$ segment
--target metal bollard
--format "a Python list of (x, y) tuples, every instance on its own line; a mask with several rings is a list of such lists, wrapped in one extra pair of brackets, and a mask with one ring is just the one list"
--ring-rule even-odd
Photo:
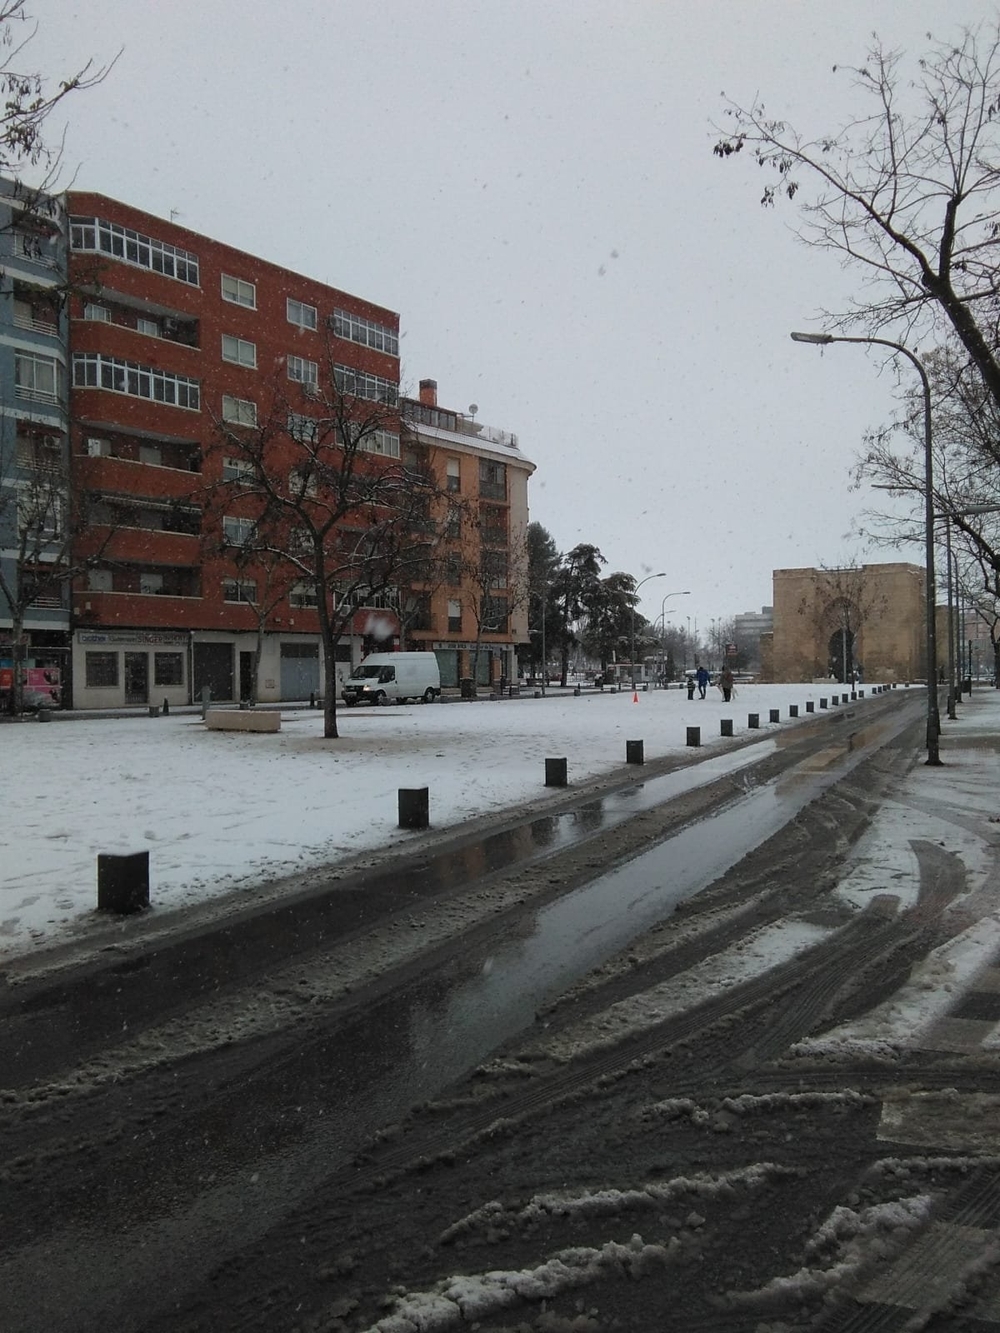
[(776, 709), (771, 709), (769, 712), (769, 723), (776, 723), (780, 721), (780, 710)]
[(821, 710), (827, 709), (828, 705), (828, 701), (826, 697), (821, 697), (819, 701), (819, 706)]
[(408, 829), (426, 829), (429, 825), (429, 787), (407, 789), (403, 788), (398, 789), (398, 827)]
[(755, 713), (748, 714), (748, 729), (759, 729), (759, 714)]
[(733, 737), (734, 733), (733, 728), (734, 724), (732, 719), (722, 719), (720, 722), (720, 735), (723, 737)]
[(641, 739), (637, 740), (626, 740), (626, 763), (640, 765), (644, 764), (644, 741)]
[(574, 688), (573, 693), (574, 697), (581, 697), (581, 688), (578, 684)]
[(156, 718), (160, 716), (160, 709), (159, 705), (149, 704), (148, 709), (150, 718)]
[(689, 747), (700, 747), (701, 743), (700, 734), (702, 729), (698, 726), (690, 726), (686, 728), (686, 745)]
[(805, 709), (806, 713), (813, 713), (815, 710), (815, 706), (814, 701), (807, 701), (805, 705)]
[(99, 854), (97, 860), (98, 895), (97, 910), (105, 910), (123, 914), (131, 914), (149, 907), (149, 850), (131, 854)]
[(558, 787), (565, 787), (567, 783), (567, 758), (545, 758), (545, 786)]
[(162, 713), (164, 717), (169, 716), (169, 700), (165, 697), (163, 701), (162, 708)]
[(201, 691), (201, 712), (202, 720), (205, 719), (206, 713), (211, 701), (211, 690), (209, 686), (205, 685)]
[(794, 704), (789, 706), (789, 718), (798, 718), (799, 714), (799, 706)]

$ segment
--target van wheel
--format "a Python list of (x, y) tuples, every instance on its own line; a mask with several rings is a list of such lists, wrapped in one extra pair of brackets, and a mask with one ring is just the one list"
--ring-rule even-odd
[(435, 699), (435, 693), (432, 687), (428, 687), (425, 691), (422, 697), (422, 702), (425, 704), (433, 703)]
[(378, 706), (387, 704), (387, 698), (384, 691), (377, 691), (374, 696), (373, 699), (374, 704)]

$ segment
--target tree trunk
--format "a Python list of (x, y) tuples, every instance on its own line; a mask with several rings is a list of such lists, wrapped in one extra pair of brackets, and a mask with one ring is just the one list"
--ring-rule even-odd
[(319, 607), (325, 683), (324, 700), (324, 738), (331, 739), (339, 738), (337, 726), (336, 689), (337, 684), (336, 671), (336, 638), (326, 602), (326, 593), (320, 597)]
[(258, 623), (251, 682), (250, 704), (255, 707), (258, 702), (259, 680), (259, 671), (264, 641), (264, 625), (262, 619)]
[(15, 717), (23, 716), (24, 696), (24, 674), (23, 611), (16, 607), (12, 612), (12, 712)]

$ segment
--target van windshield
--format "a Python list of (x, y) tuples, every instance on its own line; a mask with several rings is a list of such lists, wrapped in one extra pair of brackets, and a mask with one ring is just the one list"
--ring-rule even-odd
[(361, 665), (355, 669), (351, 676), (356, 679), (378, 679), (380, 672), (382, 668), (377, 665)]

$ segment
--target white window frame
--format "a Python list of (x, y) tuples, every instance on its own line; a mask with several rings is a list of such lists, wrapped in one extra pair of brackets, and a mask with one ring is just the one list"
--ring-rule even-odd
[(252, 400), (248, 400), (225, 394), (222, 397), (222, 420), (230, 424), (251, 427), (257, 427), (257, 404)]
[(294, 354), (289, 354), (286, 359), (287, 374), (289, 379), (314, 389), (318, 387), (318, 363)]
[(156, 571), (139, 571), (139, 595), (161, 595), (163, 587), (163, 574)]
[[(57, 358), (40, 354), (23, 349), (15, 349), (15, 397), (27, 398), (50, 403), (58, 403), (61, 366)], [(42, 378), (47, 380), (47, 375), (51, 372), (52, 388), (40, 388), (38, 382), (40, 369), (47, 373)], [(26, 373), (30, 366), (30, 374)]]
[(242, 481), (252, 481), (255, 475), (255, 469), (252, 461), (245, 459), (224, 456), (222, 466), (222, 478), (223, 482)]
[(111, 312), (107, 307), (95, 302), (86, 302), (84, 305), (84, 318), (91, 321), (109, 323), (111, 322)]
[[(256, 310), (256, 284), (229, 274), (222, 273), (221, 278), (221, 292), (223, 301), (249, 309)], [(227, 292), (227, 283), (232, 285)]]
[(255, 519), (228, 515), (223, 517), (223, 533), (226, 545), (242, 547), (247, 545), (254, 535), (256, 526)]
[(161, 338), (161, 329), (158, 321), (147, 316), (138, 316), (136, 323), (136, 331), (146, 336)]
[(253, 341), (242, 339), (237, 336), (223, 333), (221, 337), (222, 359), (227, 362), (255, 369), (257, 365), (257, 352), (256, 345)]
[(289, 606), (295, 609), (314, 609), (318, 607), (319, 598), (318, 589), (315, 583), (303, 580), (293, 584), (289, 592)]
[[(222, 580), (223, 590), (223, 602), (230, 604), (255, 604), (257, 599), (257, 580), (226, 577)], [(229, 596), (230, 589), (235, 592), (235, 596)]]
[(288, 322), (300, 328), (315, 331), (318, 325), (318, 313), (316, 307), (293, 298), (286, 298), (286, 315)]
[(286, 428), (288, 435), (297, 442), (303, 444), (314, 445), (318, 442), (321, 424), (317, 419), (299, 413), (289, 412), (287, 417)]

